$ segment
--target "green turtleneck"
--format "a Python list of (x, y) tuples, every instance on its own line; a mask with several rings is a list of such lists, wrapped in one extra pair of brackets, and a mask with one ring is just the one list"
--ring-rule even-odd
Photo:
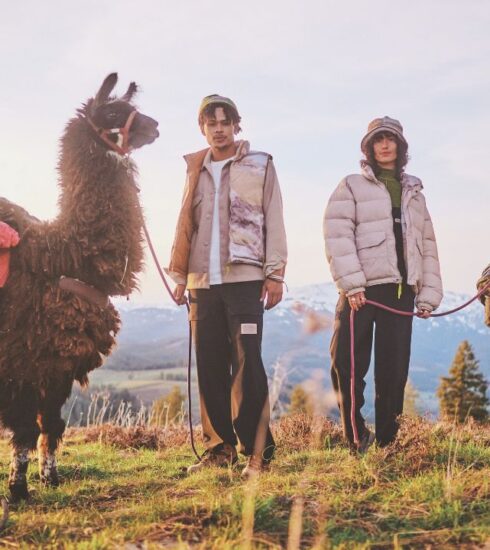
[(391, 197), (392, 207), (399, 208), (401, 207), (401, 202), (402, 188), (400, 182), (396, 179), (394, 170), (381, 169), (377, 177), (378, 180), (384, 183)]

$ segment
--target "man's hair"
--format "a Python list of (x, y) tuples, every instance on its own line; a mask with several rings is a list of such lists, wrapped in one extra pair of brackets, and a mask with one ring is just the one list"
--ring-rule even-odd
[(388, 132), (379, 133), (372, 137), (366, 145), (366, 161), (373, 171), (376, 177), (380, 173), (381, 169), (375, 159), (374, 150), (374, 142), (381, 137), (384, 136), (394, 137), (397, 144), (397, 157), (395, 167), (395, 177), (400, 180), (404, 172), (405, 167), (409, 160), (408, 149), (408, 145), (392, 133), (387, 131)]
[(240, 124), (241, 118), (237, 111), (227, 104), (223, 103), (211, 103), (203, 109), (203, 110), (199, 115), (198, 121), (201, 128), (204, 126), (205, 120), (207, 118), (214, 118), (216, 109), (222, 107), (226, 117), (231, 120), (236, 127), (236, 132), (234, 133), (239, 133), (241, 130)]

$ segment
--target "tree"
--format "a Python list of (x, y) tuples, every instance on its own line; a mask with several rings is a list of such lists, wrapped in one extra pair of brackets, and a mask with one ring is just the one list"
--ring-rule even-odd
[(290, 397), (289, 413), (302, 413), (310, 415), (313, 415), (314, 407), (311, 397), (307, 391), (299, 384), (293, 388)]
[(409, 379), (405, 387), (403, 410), (404, 414), (411, 417), (416, 417), (421, 415), (418, 408), (419, 392)]
[(437, 392), (439, 398), (441, 415), (444, 417), (460, 423), (465, 421), (469, 416), (480, 422), (488, 420), (489, 415), (487, 407), (490, 403), (486, 395), (486, 391), (488, 384), (483, 375), (479, 370), (479, 364), (474, 355), (471, 345), (465, 340), (459, 346), (449, 372), (449, 377), (441, 377), (441, 383)]
[(174, 386), (170, 392), (166, 396), (154, 401), (151, 413), (151, 425), (160, 427), (168, 425), (170, 423), (176, 423), (182, 420), (183, 416), (183, 404), (186, 400), (186, 396), (181, 391), (179, 386)]

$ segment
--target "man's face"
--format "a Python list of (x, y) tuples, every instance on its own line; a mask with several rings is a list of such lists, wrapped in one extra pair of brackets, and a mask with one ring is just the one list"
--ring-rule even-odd
[(233, 122), (226, 115), (222, 107), (217, 107), (214, 112), (214, 116), (209, 117), (205, 117), (203, 127), (202, 125), (201, 130), (211, 148), (218, 150), (225, 150), (234, 144), (235, 128)]
[(373, 139), (373, 144), (374, 156), (377, 163), (381, 168), (390, 169), (394, 169), (396, 165), (397, 153), (397, 142), (395, 136), (389, 133), (382, 133), (377, 135)]

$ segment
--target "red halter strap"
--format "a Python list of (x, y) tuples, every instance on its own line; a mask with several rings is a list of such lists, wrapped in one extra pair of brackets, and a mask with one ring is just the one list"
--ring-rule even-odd
[[(129, 115), (125, 125), (123, 128), (119, 128), (107, 129), (96, 126), (90, 117), (87, 116), (86, 119), (91, 127), (104, 142), (112, 149), (120, 155), (125, 156), (129, 154), (131, 150), (129, 143), (129, 132), (132, 124), (137, 113), (134, 109)], [(117, 142), (112, 141), (108, 136), (117, 134)]]

